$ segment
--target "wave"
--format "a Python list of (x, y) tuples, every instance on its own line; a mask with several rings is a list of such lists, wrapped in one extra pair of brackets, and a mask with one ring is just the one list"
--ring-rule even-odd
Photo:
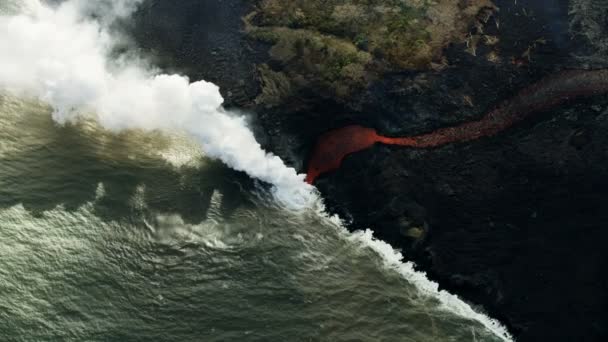
[[(263, 150), (248, 127), (246, 118), (222, 109), (223, 99), (216, 85), (204, 81), (192, 82), (185, 76), (161, 73), (136, 56), (127, 54), (112, 58), (115, 53), (113, 48), (122, 38), (109, 28), (116, 18), (128, 17), (142, 0), (97, 1), (68, 0), (52, 8), (36, 0), (29, 0), (20, 15), (0, 15), (0, 87), (22, 96), (31, 96), (47, 103), (53, 108), (53, 119), (60, 124), (73, 121), (83, 117), (92, 117), (105, 128), (116, 131), (131, 129), (158, 130), (168, 132), (182, 131), (194, 138), (202, 147), (206, 156), (219, 159), (232, 168), (272, 185), (272, 192), (278, 204), (290, 211), (316, 211), (319, 216), (346, 234), (346, 230), (340, 220), (327, 214), (322, 199), (315, 188), (304, 181), (306, 176), (285, 165), (279, 157)], [(405, 279), (417, 286), (423, 294), (436, 298), (451, 312), (480, 322), (488, 329), (505, 340), (512, 340), (507, 330), (496, 321), (476, 311), (456, 296), (437, 289), (438, 285), (428, 280), (423, 273), (415, 271), (412, 263), (403, 263), (401, 254), (382, 241), (375, 240), (370, 230), (345, 236), (382, 255), (386, 267), (397, 270)]]
[(512, 341), (513, 337), (508, 331), (500, 322), (474, 310), (470, 305), (463, 301), (456, 295), (450, 293), (444, 290), (439, 290), (439, 285), (427, 278), (425, 273), (416, 271), (412, 262), (404, 262), (402, 253), (392, 248), (388, 243), (374, 238), (371, 230), (354, 232), (349, 238), (359, 242), (363, 245), (373, 250), (382, 257), (385, 267), (395, 270), (411, 283), (413, 284), (424, 294), (438, 299), (444, 308), (453, 313), (479, 322), (489, 331), (506, 341)]
[(476, 310), (470, 305), (462, 300), (456, 295), (440, 289), (438, 284), (428, 279), (425, 273), (415, 270), (415, 264), (412, 262), (405, 262), (403, 254), (385, 242), (377, 239), (373, 236), (373, 232), (369, 229), (362, 231), (349, 232), (342, 221), (337, 215), (329, 216), (325, 210), (324, 204), (320, 203), (317, 208), (317, 214), (343, 234), (345, 239), (358, 243), (361, 247), (371, 249), (382, 258), (385, 267), (398, 273), (411, 284), (415, 285), (422, 295), (428, 296), (437, 299), (441, 304), (443, 309), (465, 318), (473, 320), (478, 322), (495, 335), (505, 341), (514, 341), (513, 336), (509, 333), (508, 329), (497, 320), (493, 319), (482, 313)]

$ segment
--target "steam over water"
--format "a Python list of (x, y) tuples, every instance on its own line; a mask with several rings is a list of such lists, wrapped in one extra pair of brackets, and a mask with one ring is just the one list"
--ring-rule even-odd
[(243, 117), (221, 109), (222, 99), (215, 85), (202, 81), (192, 83), (183, 76), (161, 74), (133, 55), (109, 58), (118, 39), (106, 28), (117, 17), (127, 17), (140, 1), (67, 1), (53, 8), (36, 1), (15, 2), (0, 1), (0, 27), (0, 167), (0, 335), (12, 340), (178, 340), (400, 340), (423, 341), (497, 341), (510, 339), (504, 328), (448, 293), (442, 292), (383, 242), (373, 240), (370, 232), (348, 233), (336, 218), (328, 218), (317, 192), (279, 158), (261, 150)]
[[(150, 130), (183, 131), (194, 137), (203, 147), (208, 156), (220, 159), (234, 169), (246, 172), (253, 177), (275, 185), (277, 199), (292, 207), (306, 207), (311, 204), (313, 188), (303, 183), (304, 175), (297, 175), (294, 169), (286, 167), (279, 158), (265, 152), (256, 141), (243, 118), (224, 111), (221, 107), (223, 100), (216, 85), (203, 81), (191, 82), (184, 76), (161, 74), (133, 56), (123, 56), (116, 60), (108, 59), (117, 40), (107, 29), (105, 22), (111, 22), (112, 18), (127, 16), (141, 0), (100, 1), (72, 0), (61, 3), (55, 10), (34, 1), (28, 1), (28, 14), (0, 18), (0, 85), (15, 92), (36, 97), (50, 104), (54, 110), (53, 117), (60, 124), (85, 116), (93, 116), (102, 126), (116, 131), (135, 128)], [(101, 21), (90, 20), (88, 13), (101, 17)]]

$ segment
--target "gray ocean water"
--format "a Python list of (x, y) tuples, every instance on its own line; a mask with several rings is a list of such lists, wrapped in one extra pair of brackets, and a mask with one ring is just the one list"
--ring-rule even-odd
[(246, 177), (204, 157), (196, 144), (182, 137), (132, 131), (114, 135), (89, 122), (60, 126), (52, 121), (49, 108), (43, 104), (6, 95), (0, 95), (0, 341), (500, 341), (476, 319), (457, 314), (407, 279), (397, 268), (387, 267), (385, 258), (367, 244), (365, 234), (351, 234), (315, 212), (294, 213), (276, 206), (260, 185)]
[[(503, 326), (446, 292), (441, 292), (385, 243), (372, 239), (370, 231), (350, 233), (339, 222), (314, 208), (294, 212), (276, 203), (269, 187), (206, 157), (196, 142), (176, 133), (172, 136), (158, 132), (128, 131), (112, 133), (85, 119), (62, 126), (53, 121), (49, 105), (12, 95), (0, 88), (0, 341), (502, 341)], [(0, 14), (18, 13), (20, 1), (0, 0)]]

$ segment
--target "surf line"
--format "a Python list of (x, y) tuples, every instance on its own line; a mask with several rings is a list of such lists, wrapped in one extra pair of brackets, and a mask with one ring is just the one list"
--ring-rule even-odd
[(545, 78), (523, 89), (514, 96), (483, 116), (479, 120), (467, 122), (454, 126), (438, 129), (429, 133), (404, 137), (389, 137), (378, 134), (375, 129), (356, 125), (350, 125), (325, 133), (319, 138), (308, 162), (306, 182), (312, 185), (318, 177), (326, 173), (339, 169), (345, 157), (356, 152), (369, 148), (377, 143), (415, 148), (430, 148), (439, 147), (451, 143), (472, 141), (480, 138), (493, 136), (536, 113), (547, 110), (571, 100), (608, 93), (608, 69), (596, 70), (574, 70), (562, 71), (556, 74)]

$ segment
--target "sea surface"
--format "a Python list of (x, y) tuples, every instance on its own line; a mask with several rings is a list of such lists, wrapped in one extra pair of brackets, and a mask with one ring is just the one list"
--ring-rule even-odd
[(129, 130), (119, 134), (107, 132), (90, 120), (60, 126), (51, 119), (51, 109), (42, 103), (5, 94), (0, 95), (0, 341), (501, 341), (500, 326), (445, 292), (440, 293), (419, 273), (399, 261), (399, 255), (382, 242), (373, 240), (370, 232), (348, 233), (337, 220), (315, 210), (293, 212), (275, 204), (268, 187), (205, 157), (197, 144), (182, 136)]
[[(53, 121), (53, 107), (14, 89), (0, 89), (0, 341), (496, 341), (511, 340), (503, 325), (432, 283), (386, 243), (373, 239), (371, 231), (347, 232), (339, 218), (328, 215), (318, 194), (314, 194), (315, 204), (296, 210), (277, 200), (275, 189), (206, 156), (199, 143), (176, 130), (150, 131), (136, 130), (108, 131), (86, 114), (62, 124)], [(65, 15), (54, 16), (48, 10), (32, 21), (22, 20), (22, 31), (34, 27), (37, 22), (56, 25), (64, 31), (55, 39), (75, 49), (96, 47), (95, 42), (81, 42), (92, 36)], [(39, 0), (16, 1), (0, 0), (0, 15), (16, 15), (25, 3), (40, 8)], [(52, 91), (55, 84), (69, 85), (80, 79), (67, 67), (66, 73), (44, 82)], [(62, 56), (62, 46), (49, 45), (45, 53), (25, 49), (41, 58), (30, 60), (47, 65), (46, 55)], [(28, 78), (24, 83), (35, 88), (41, 74), (20, 69)], [(91, 60), (65, 56), (74, 67)], [(23, 86), (18, 76), (6, 84)], [(247, 157), (247, 153), (232, 152), (233, 159)], [(61, 98), (78, 97), (72, 93), (59, 93)], [(23, 39), (39, 39), (23, 31)], [(80, 45), (72, 44), (70, 37), (78, 38)], [(85, 50), (84, 57), (98, 55)], [(76, 93), (79, 87), (66, 87)]]

